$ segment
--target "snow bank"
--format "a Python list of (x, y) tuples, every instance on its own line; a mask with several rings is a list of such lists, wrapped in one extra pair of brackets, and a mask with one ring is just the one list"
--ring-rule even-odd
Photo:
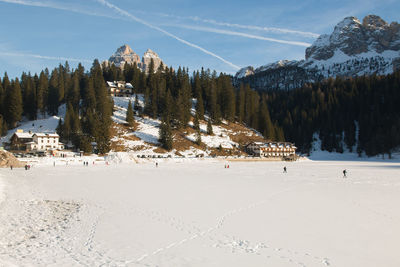
[(105, 157), (105, 161), (112, 164), (129, 163), (136, 162), (135, 157), (135, 155), (131, 153), (121, 152), (111, 152)]

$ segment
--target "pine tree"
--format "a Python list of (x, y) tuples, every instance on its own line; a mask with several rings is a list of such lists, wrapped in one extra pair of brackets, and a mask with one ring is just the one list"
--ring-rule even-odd
[(268, 108), (265, 100), (263, 99), (260, 106), (260, 112), (259, 110), (260, 117), (259, 121), (260, 125), (259, 129), (260, 129), (266, 139), (272, 140), (276, 140), (275, 132), (275, 128), (271, 120)]
[(59, 99), (60, 98), (58, 85), (59, 87), (59, 79), (58, 81), (59, 75), (56, 68), (51, 72), (51, 77), (49, 83), (49, 89), (47, 102), (48, 110), (51, 116), (52, 115), (57, 115), (58, 113), (58, 108), (60, 104)]
[(129, 100), (128, 106), (126, 114), (126, 120), (129, 126), (133, 127), (134, 125), (134, 113), (132, 107), (131, 101)]
[(1, 131), (2, 136), (6, 135), (8, 131), (8, 128), (6, 120), (3, 118), (5, 117), (3, 117), (1, 129), (2, 129), (2, 133)]
[(3, 122), (3, 115), (0, 114), (0, 136), (3, 136), (3, 127), (2, 127), (4, 123)]
[(4, 103), (5, 93), (5, 89), (3, 88), (1, 80), (0, 81), (0, 114), (4, 114)]
[(195, 143), (200, 146), (202, 144), (201, 133), (200, 129), (196, 130), (196, 138)]
[(30, 74), (27, 74), (23, 73), (21, 79), (21, 88), (23, 96), (23, 113), (29, 120), (33, 120), (36, 119), (37, 115), (36, 98), (36, 93), (34, 81)]
[(79, 137), (79, 146), (80, 150), (84, 151), (84, 153), (92, 153), (91, 137), (88, 136), (84, 134)]
[(67, 106), (67, 108), (66, 113), (64, 118), (64, 122), (62, 126), (62, 132), (63, 140), (66, 142), (72, 141), (73, 131), (72, 126), (73, 128), (74, 122), (74, 110), (70, 102)]
[(48, 77), (43, 70), (40, 74), (37, 86), (36, 95), (36, 105), (37, 109), (41, 112), (43, 116), (45, 115), (47, 107), (48, 85)]
[(141, 108), (139, 104), (138, 96), (139, 95), (135, 94), (134, 109), (134, 110), (140, 114), (141, 112), (140, 113)]
[(96, 99), (96, 112), (97, 113), (93, 114), (95, 118), (98, 122), (96, 126), (95, 134), (95, 138), (100, 155), (106, 153), (110, 150), (110, 140), (111, 138), (110, 133), (112, 109), (112, 101), (108, 94), (107, 90), (103, 76), (102, 70), (98, 60), (95, 60), (92, 67), (91, 71), (91, 75), (93, 78), (93, 82)]
[(65, 92), (66, 82), (66, 77), (67, 75), (66, 70), (60, 63), (58, 70), (58, 76), (57, 83), (58, 81), (57, 91), (58, 99), (58, 103), (63, 103), (64, 101)]
[(144, 112), (146, 115), (150, 115), (151, 113), (151, 100), (150, 91), (149, 87), (147, 87), (145, 88), (144, 99)]
[(196, 112), (198, 115), (199, 119), (204, 119), (204, 106), (203, 99), (201, 94), (199, 94), (199, 96), (197, 98), (196, 108)]
[(245, 89), (242, 83), (240, 86), (239, 92), (237, 94), (236, 110), (237, 114), (237, 119), (240, 124), (245, 118)]
[(84, 82), (83, 99), (82, 103), (83, 107), (83, 113), (85, 116), (87, 112), (91, 112), (91, 114), (94, 114), (96, 109), (96, 99), (94, 87), (93, 77), (87, 77)]
[(208, 119), (207, 124), (207, 133), (208, 135), (212, 135), (214, 134), (213, 131), (211, 120), (212, 119)]
[[(8, 76), (6, 71), (3, 78), (2, 87), (0, 91), (0, 113), (4, 115), (4, 121), (8, 121), (6, 112), (7, 108), (6, 109), (7, 104), (5, 101), (6, 98), (11, 86)], [(1, 87), (1, 82), (0, 85)]]
[(64, 140), (64, 129), (61, 117), (58, 122), (58, 124), (56, 128), (56, 132), (60, 137), (61, 140)]
[(159, 143), (160, 141), (162, 147), (168, 151), (172, 150), (173, 144), (172, 130), (171, 128), (169, 116), (167, 113), (164, 113), (161, 123), (159, 131), (159, 137), (160, 135)]
[(199, 130), (200, 130), (200, 128), (199, 117), (197, 113), (196, 112), (194, 119), (194, 127), (193, 127), (196, 131)]
[(18, 78), (16, 78), (16, 80), (12, 82), (10, 88), (7, 93), (6, 110), (6, 117), (8, 124), (10, 128), (14, 128), (17, 126), (17, 122), (20, 121), (23, 112), (22, 99), (20, 84)]
[(76, 72), (75, 72), (72, 77), (71, 85), (67, 95), (66, 96), (67, 102), (70, 102), (76, 111), (79, 110), (80, 94), (81, 89), (80, 88), (79, 74)]

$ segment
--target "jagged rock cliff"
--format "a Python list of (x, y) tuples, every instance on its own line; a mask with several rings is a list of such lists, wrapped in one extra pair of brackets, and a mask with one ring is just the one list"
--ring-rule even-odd
[(260, 90), (285, 89), (292, 89), (301, 86), (307, 82), (315, 82), (328, 77), (334, 77), (338, 76), (351, 77), (362, 75), (368, 75), (375, 73), (380, 75), (391, 73), (398, 65), (400, 54), (400, 26), (397, 22), (387, 23), (377, 15), (370, 15), (363, 18), (362, 24), (356, 17), (347, 17), (336, 25), (331, 35), (322, 35), (309, 47), (305, 50), (305, 60), (297, 61), (282, 60), (277, 62), (260, 67), (251, 72), (252, 67), (247, 67), (239, 70), (235, 76), (235, 81), (238, 83), (242, 82), (249, 83), (254, 88)]
[(142, 58), (142, 62), (141, 66), (144, 71), (148, 72), (151, 60), (152, 59), (153, 59), (154, 65), (154, 71), (158, 71), (157, 70), (161, 64), (165, 65), (164, 64), (160, 57), (159, 57), (157, 53), (156, 53), (150, 49), (147, 49)]
[(117, 49), (117, 50), (109, 59), (106, 64), (114, 64), (114, 65), (122, 68), (126, 64), (132, 64), (136, 63), (138, 67), (142, 69), (143, 71), (148, 72), (150, 63), (153, 58), (154, 64), (154, 71), (158, 71), (157, 70), (161, 64), (165, 65), (164, 64), (160, 57), (155, 52), (150, 49), (147, 49), (143, 56), (141, 61), (139, 56), (130, 48), (130, 46), (126, 44)]
[(117, 51), (109, 58), (108, 62), (117, 65), (115, 66), (121, 67), (125, 64), (133, 64), (136, 62), (138, 65), (140, 62), (140, 57), (128, 46), (130, 45), (124, 45), (117, 49)]

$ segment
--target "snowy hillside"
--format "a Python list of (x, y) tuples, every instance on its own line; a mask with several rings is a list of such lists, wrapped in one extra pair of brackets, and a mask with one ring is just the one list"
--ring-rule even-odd
[[(175, 149), (166, 154), (175, 155), (179, 155), (189, 157), (195, 157), (199, 155), (208, 156), (216, 152), (219, 148), (233, 150), (238, 150), (240, 145), (239, 142), (245, 137), (262, 141), (262, 137), (256, 132), (239, 125), (224, 122), (220, 125), (212, 125), (213, 129), (214, 135), (207, 135), (207, 125), (205, 121), (200, 121), (202, 147), (195, 144), (196, 137), (193, 129), (193, 122), (191, 121), (188, 128), (183, 131), (174, 133), (174, 137)], [(112, 147), (114, 151), (125, 151), (140, 155), (166, 153), (158, 147), (160, 119), (152, 119), (146, 116), (142, 117), (135, 115), (136, 126), (134, 131), (122, 125), (126, 124), (126, 113), (129, 101), (134, 103), (135, 97), (114, 97), (114, 113), (113, 117), (115, 134), (112, 140)], [(144, 102), (143, 95), (138, 95), (139, 106), (144, 107)], [(193, 100), (193, 107), (195, 106), (195, 100)], [(194, 115), (194, 107), (191, 114)]]

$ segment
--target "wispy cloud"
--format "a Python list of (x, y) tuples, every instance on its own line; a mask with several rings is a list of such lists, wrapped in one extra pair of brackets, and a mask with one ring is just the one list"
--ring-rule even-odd
[(65, 61), (76, 62), (80, 62), (90, 63), (93, 61), (91, 60), (86, 59), (82, 59), (63, 57), (57, 57), (49, 56), (34, 54), (19, 53), (13, 52), (1, 52), (0, 50), (0, 56), (15, 57), (26, 57), (42, 59), (49, 60)]
[(255, 30), (268, 32), (280, 34), (291, 34), (309, 38), (318, 38), (320, 34), (311, 32), (293, 30), (284, 28), (270, 27), (266, 27), (251, 25), (246, 25), (234, 23), (221, 22), (211, 19), (205, 19), (195, 16), (179, 16), (162, 13), (156, 13), (157, 15), (165, 17), (174, 18), (182, 20), (191, 20), (197, 22), (212, 24), (218, 26), (222, 26), (234, 28), (238, 28), (250, 30)]
[(207, 27), (198, 26), (194, 26), (181, 24), (168, 24), (168, 26), (176, 27), (194, 30), (199, 31), (216, 33), (218, 34), (231, 35), (243, 37), (252, 39), (256, 39), (266, 41), (274, 42), (291, 45), (301, 46), (308, 47), (312, 45), (310, 43), (295, 41), (291, 41), (267, 37), (239, 32), (226, 30)]
[(112, 9), (118, 13), (131, 19), (148, 27), (158, 31), (176, 40), (189, 46), (197, 49), (222, 61), (237, 70), (241, 68), (240, 67), (225, 59), (218, 55), (195, 44), (185, 40), (161, 28), (157, 26), (155, 26), (145, 21), (118, 7), (113, 4), (112, 4), (105, 0), (95, 0), (98, 2), (111, 9)]
[(46, 2), (33, 1), (25, 0), (0, 0), (0, 2), (15, 4), (17, 4), (27, 6), (39, 7), (48, 8), (67, 11), (72, 12), (88, 15), (102, 17), (104, 17), (112, 19), (120, 19), (122, 18), (117, 18), (114, 16), (112, 16), (105, 14), (95, 12), (85, 9), (81, 8), (77, 8), (73, 6), (67, 5), (63, 5), (58, 3)]

